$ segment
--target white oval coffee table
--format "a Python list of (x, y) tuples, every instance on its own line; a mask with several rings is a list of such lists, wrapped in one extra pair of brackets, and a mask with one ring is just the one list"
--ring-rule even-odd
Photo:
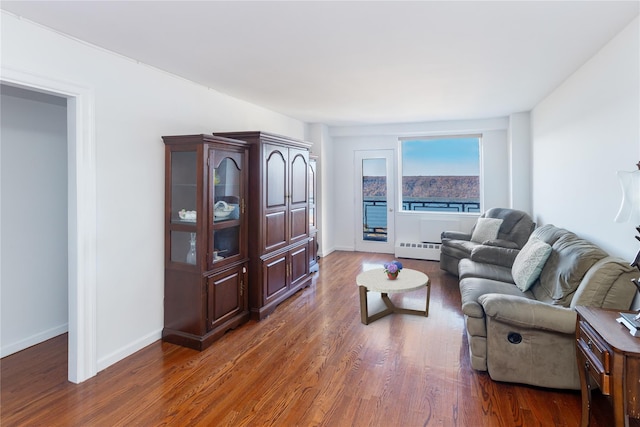
[[(430, 278), (425, 274), (418, 271), (405, 268), (401, 270), (396, 280), (389, 280), (381, 267), (363, 272), (357, 276), (356, 282), (359, 287), (361, 318), (361, 322), (366, 325), (392, 313), (409, 314), (424, 316), (428, 316), (430, 293)], [(427, 286), (426, 307), (424, 311), (420, 310), (408, 309), (395, 306), (388, 296), (389, 293), (400, 293), (412, 291), (420, 289)], [(381, 297), (386, 307), (386, 309), (371, 316), (368, 315), (367, 292), (371, 291), (381, 293)]]

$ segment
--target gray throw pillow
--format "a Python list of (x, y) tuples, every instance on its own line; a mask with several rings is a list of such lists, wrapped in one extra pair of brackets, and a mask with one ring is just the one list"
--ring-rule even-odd
[(543, 241), (532, 236), (519, 252), (514, 261), (512, 268), (512, 276), (517, 287), (525, 293), (539, 277), (544, 266), (552, 251), (552, 247)]
[(503, 221), (502, 219), (492, 218), (479, 218), (477, 222), (471, 238), (471, 242), (482, 243), (488, 240), (494, 240), (497, 236)]

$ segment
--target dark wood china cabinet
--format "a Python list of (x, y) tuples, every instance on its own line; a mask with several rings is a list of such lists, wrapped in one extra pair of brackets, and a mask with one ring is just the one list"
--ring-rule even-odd
[(165, 178), (165, 287), (163, 340), (201, 350), (208, 346), (228, 330), (236, 327), (249, 319), (248, 296), (248, 226), (247, 222), (248, 144), (242, 141), (206, 135), (185, 135), (181, 136), (164, 136), (166, 173)]
[(309, 162), (309, 192), (308, 196), (309, 200), (309, 254), (310, 272), (316, 272), (319, 270), (318, 259), (318, 239), (317, 241), (318, 228), (317, 220), (318, 210), (317, 200), (318, 194), (318, 170), (317, 166), (318, 162), (318, 156), (314, 155), (310, 155)]
[(264, 132), (215, 133), (219, 136), (250, 142), (249, 207), (249, 256), (251, 260), (249, 271), (249, 305), (252, 319), (260, 320), (272, 313), (276, 306), (302, 288), (310, 284), (309, 221), (309, 153), (310, 143), (282, 136)]

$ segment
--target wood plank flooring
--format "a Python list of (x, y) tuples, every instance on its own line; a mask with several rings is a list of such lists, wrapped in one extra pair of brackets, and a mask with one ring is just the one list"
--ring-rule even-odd
[[(393, 257), (389, 255), (343, 252), (335, 252), (320, 260), (320, 270), (311, 286), (295, 294), (264, 321), (248, 323), (226, 334), (203, 353), (158, 341), (77, 386), (66, 381), (66, 334), (1, 360), (1, 397), (0, 422), (2, 426), (361, 426), (578, 426), (580, 421), (580, 394), (576, 391), (560, 391), (493, 382), (487, 374), (471, 370), (456, 278), (442, 273), (436, 261), (403, 260), (405, 267), (421, 270), (430, 275), (432, 286), (429, 317), (394, 314), (364, 326), (360, 321), (358, 293), (355, 276), (369, 266), (379, 266)], [(396, 304), (417, 308), (423, 307), (426, 290), (391, 295)], [(595, 410), (592, 427), (607, 427), (611, 419), (606, 410)], [(381, 306), (379, 294), (369, 293), (371, 313)], [(594, 406), (605, 406), (608, 401), (596, 391)]]

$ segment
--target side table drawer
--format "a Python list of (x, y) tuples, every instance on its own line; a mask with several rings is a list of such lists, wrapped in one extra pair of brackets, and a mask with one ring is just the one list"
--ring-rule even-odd
[(597, 382), (603, 394), (608, 395), (611, 393), (610, 386), (611, 354), (610, 350), (600, 337), (586, 322), (580, 321), (579, 324), (578, 345), (579, 349), (584, 355), (589, 366), (589, 370), (591, 375)]

